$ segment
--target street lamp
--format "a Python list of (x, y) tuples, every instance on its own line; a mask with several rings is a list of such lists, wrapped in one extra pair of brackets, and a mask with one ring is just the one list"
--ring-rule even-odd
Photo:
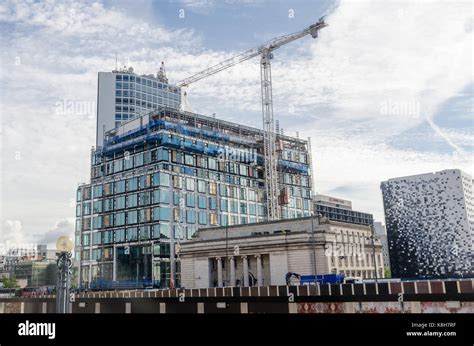
[(375, 274), (375, 283), (378, 284), (377, 263), (376, 265), (375, 243), (375, 236), (374, 229), (373, 225), (370, 225), (371, 234), (370, 239), (371, 239), (372, 253), (373, 262)]
[(68, 313), (69, 307), (69, 299), (70, 277), (72, 273), (71, 269), (72, 267), (72, 255), (71, 251), (73, 248), (73, 243), (72, 239), (68, 236), (62, 236), (58, 238), (56, 244), (57, 254), (57, 264), (58, 270), (57, 274), (56, 297), (56, 313)]
[[(316, 251), (315, 238), (314, 219), (314, 211), (312, 211), (311, 214), (311, 223), (312, 243), (312, 252), (313, 260), (314, 282), (316, 283), (317, 266), (316, 265)], [(322, 214), (320, 212), (316, 215), (318, 219), (318, 226), (320, 225), (321, 221)]]

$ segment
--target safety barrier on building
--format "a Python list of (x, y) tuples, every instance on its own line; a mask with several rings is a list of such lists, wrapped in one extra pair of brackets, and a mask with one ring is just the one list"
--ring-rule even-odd
[[(213, 156), (221, 155), (224, 147), (200, 141), (194, 141), (172, 136), (176, 133), (195, 137), (197, 136), (211, 140), (218, 141), (224, 144), (229, 142), (229, 136), (215, 131), (210, 131), (173, 123), (163, 120), (152, 120), (146, 125), (140, 127), (125, 134), (116, 136), (106, 142), (104, 147), (99, 153), (106, 155), (112, 155), (117, 152), (129, 149), (141, 144), (150, 143), (155, 143), (166, 147), (185, 150), (191, 152)], [(293, 162), (286, 160), (279, 160), (278, 163), (280, 167), (290, 171), (309, 174), (309, 166), (305, 164)], [(263, 155), (255, 154), (257, 165), (263, 165)], [(166, 130), (158, 132), (150, 132), (155, 129)]]

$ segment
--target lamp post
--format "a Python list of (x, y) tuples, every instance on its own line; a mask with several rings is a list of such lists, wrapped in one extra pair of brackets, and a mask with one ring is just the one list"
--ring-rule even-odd
[(314, 210), (311, 214), (311, 224), (312, 242), (312, 251), (313, 261), (314, 281), (316, 284), (316, 260), (315, 243), (314, 224)]
[(56, 297), (56, 313), (69, 313), (69, 297), (70, 279), (72, 272), (71, 270), (72, 266), (72, 255), (71, 251), (73, 248), (73, 242), (69, 236), (62, 236), (58, 238), (56, 244), (57, 254), (57, 264), (58, 270), (57, 274)]
[[(233, 287), (234, 283), (230, 283), (229, 285), (230, 280), (229, 279), (229, 263), (227, 263), (231, 261), (229, 261), (228, 250), (228, 219), (227, 219), (225, 231), (226, 237), (226, 257), (224, 263), (225, 263), (226, 275), (226, 281), (227, 285), (225, 283), (224, 286), (226, 286), (228, 285)], [(227, 217), (229, 217), (228, 215)]]
[(378, 279), (377, 268), (375, 250), (375, 246), (374, 239), (375, 237), (373, 225), (370, 225), (371, 232), (371, 236), (372, 254), (374, 267), (375, 275), (375, 283), (378, 284)]
[[(317, 266), (316, 263), (316, 251), (315, 238), (314, 219), (314, 211), (312, 211), (311, 216), (311, 223), (312, 243), (312, 249), (313, 263), (314, 269), (313, 267), (314, 275), (314, 282), (316, 283)], [(318, 221), (317, 225), (319, 226), (321, 223), (321, 213), (318, 213), (317, 215)]]

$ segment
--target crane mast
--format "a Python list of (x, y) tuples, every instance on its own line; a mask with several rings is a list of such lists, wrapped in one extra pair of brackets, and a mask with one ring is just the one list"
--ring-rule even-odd
[(272, 90), (271, 65), (270, 61), (273, 55), (270, 49), (262, 52), (260, 65), (261, 75), (261, 92), (264, 141), (263, 139), (264, 148), (265, 180), (267, 215), (267, 220), (276, 220), (281, 218), (281, 213), (278, 204), (279, 189), (278, 184), (277, 158), (276, 149), (276, 137), (274, 125), (273, 109)]
[(249, 50), (206, 69), (175, 84), (176, 86), (183, 87), (224, 70), (245, 61), (260, 55), (261, 57), (260, 65), (261, 77), (261, 98), (262, 104), (264, 159), (266, 196), (267, 216), (267, 220), (275, 220), (281, 218), (281, 210), (278, 204), (279, 190), (277, 165), (278, 167), (278, 159), (276, 151), (276, 139), (273, 110), (271, 67), (271, 60), (273, 57), (273, 51), (286, 44), (308, 35), (316, 39), (319, 30), (327, 26), (323, 18), (320, 18), (317, 23), (311, 25), (305, 29), (295, 33), (275, 38), (258, 47)]

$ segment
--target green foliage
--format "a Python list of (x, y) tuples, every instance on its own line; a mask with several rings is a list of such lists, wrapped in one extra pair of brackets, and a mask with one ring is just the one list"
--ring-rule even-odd
[(14, 278), (1, 277), (0, 281), (3, 285), (1, 286), (4, 288), (18, 288), (20, 287), (16, 279)]
[(391, 275), (391, 271), (389, 267), (385, 267), (384, 270), (384, 274), (385, 278), (389, 278), (393, 277)]

